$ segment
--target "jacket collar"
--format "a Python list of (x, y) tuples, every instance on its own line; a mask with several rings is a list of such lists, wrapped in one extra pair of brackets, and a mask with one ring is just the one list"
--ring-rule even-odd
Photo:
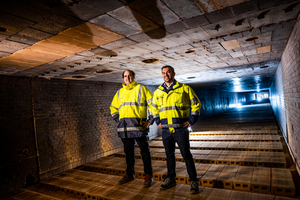
[[(174, 79), (174, 81), (171, 89), (170, 90), (170, 91), (175, 89), (179, 87), (180, 85), (181, 84)], [(166, 89), (164, 85), (166, 84), (164, 83), (157, 88), (163, 91), (166, 92)]]
[(129, 84), (127, 86), (124, 81), (122, 84), (123, 88), (125, 88), (127, 90), (131, 90), (132, 89), (137, 85), (139, 84), (134, 80)]

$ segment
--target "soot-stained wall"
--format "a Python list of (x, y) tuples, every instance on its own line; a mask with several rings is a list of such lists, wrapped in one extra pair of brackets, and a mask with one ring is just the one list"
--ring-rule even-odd
[(0, 111), (1, 129), (1, 161), (0, 195), (10, 192), (27, 184), (33, 183), (39, 179), (41, 180), (70, 169), (95, 160), (101, 157), (123, 150), (123, 144), (117, 134), (115, 121), (111, 117), (109, 107), (113, 97), (117, 91), (122, 87), (121, 84), (111, 83), (50, 79), (31, 78), (0, 76), (0, 93), (1, 107)]
[(290, 37), (283, 53), (282, 58), (281, 64), (282, 70), (282, 77), (284, 96), (285, 109), (286, 113), (287, 133), (288, 142), (290, 149), (292, 155), (299, 174), (300, 172), (300, 118), (300, 57), (300, 18), (298, 17), (297, 21), (294, 27)]
[(277, 121), (282, 133), (284, 137), (286, 142), (288, 141), (286, 129), (286, 115), (285, 108), (284, 95), (282, 77), (282, 71), (281, 62), (278, 67), (272, 84), (270, 89), (269, 96), (270, 101), (274, 115)]

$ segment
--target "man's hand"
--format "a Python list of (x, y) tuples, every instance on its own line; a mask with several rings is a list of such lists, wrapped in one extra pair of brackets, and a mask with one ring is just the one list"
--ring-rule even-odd
[(159, 129), (162, 130), (161, 124), (161, 122), (158, 126)]
[(149, 128), (150, 124), (149, 122), (145, 122), (144, 124), (143, 122), (143, 128), (145, 129)]
[(190, 127), (192, 125), (187, 121), (183, 123), (183, 127)]

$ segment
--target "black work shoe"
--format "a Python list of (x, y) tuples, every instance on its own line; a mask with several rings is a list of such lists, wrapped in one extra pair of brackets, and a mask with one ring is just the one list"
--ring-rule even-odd
[(124, 184), (125, 183), (129, 182), (135, 179), (133, 175), (132, 176), (128, 176), (127, 174), (117, 183), (120, 185)]
[(190, 187), (191, 185), (190, 192), (192, 194), (198, 194), (199, 193), (198, 182), (196, 181), (191, 181)]
[(152, 176), (151, 176), (147, 174), (145, 176), (145, 180), (143, 186), (145, 188), (147, 188), (151, 186), (152, 184), (153, 179)]
[(176, 185), (176, 181), (174, 180), (170, 180), (172, 179), (168, 178), (166, 179), (165, 179), (163, 184), (162, 184), (160, 188), (161, 190), (165, 190), (175, 186)]

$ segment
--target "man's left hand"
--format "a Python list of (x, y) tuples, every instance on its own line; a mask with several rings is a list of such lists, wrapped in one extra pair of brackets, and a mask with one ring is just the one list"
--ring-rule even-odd
[(150, 124), (149, 122), (145, 122), (144, 124), (143, 122), (143, 128), (145, 129), (149, 128)]
[(183, 123), (183, 127), (190, 127), (192, 125), (188, 122), (190, 121), (187, 121)]

